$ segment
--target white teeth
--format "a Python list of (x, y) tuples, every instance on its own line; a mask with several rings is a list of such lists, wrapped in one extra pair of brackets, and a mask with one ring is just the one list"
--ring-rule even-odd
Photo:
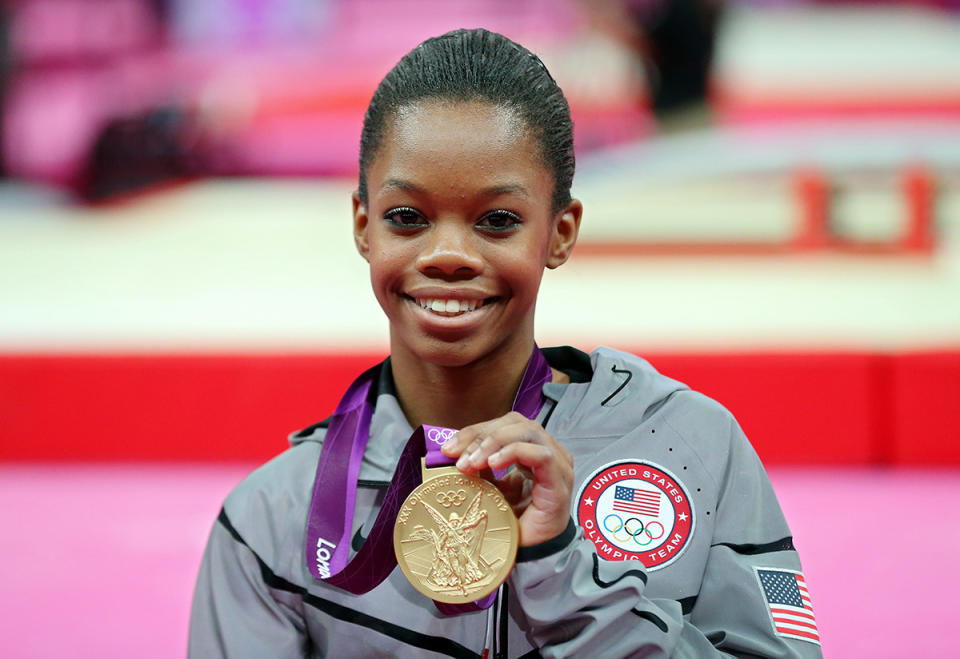
[(422, 309), (440, 313), (451, 313), (456, 314), (474, 311), (479, 304), (477, 300), (468, 301), (452, 299), (448, 300), (442, 299), (429, 299), (419, 298), (415, 299)]

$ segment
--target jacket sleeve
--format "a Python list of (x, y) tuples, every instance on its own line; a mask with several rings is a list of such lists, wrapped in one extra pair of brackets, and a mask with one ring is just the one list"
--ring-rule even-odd
[(571, 521), (566, 532), (555, 540), (521, 551), (510, 579), (528, 636), (545, 657), (579, 656), (708, 657), (714, 656), (822, 658), (820, 644), (776, 632), (758, 574), (760, 568), (798, 574), (801, 568), (778, 503), (761, 463), (731, 416), (730, 446), (723, 473), (718, 474), (720, 492), (716, 507), (716, 521), (699, 593), (692, 610), (685, 615), (679, 601), (646, 597), (647, 572), (638, 561), (606, 561), (598, 558), (594, 546)]
[(301, 596), (287, 589), (276, 588), (265, 582), (266, 572), (260, 559), (246, 544), (222, 511), (211, 532), (201, 565), (192, 605), (187, 656), (198, 658), (304, 657), (309, 655), (310, 642), (305, 628)]

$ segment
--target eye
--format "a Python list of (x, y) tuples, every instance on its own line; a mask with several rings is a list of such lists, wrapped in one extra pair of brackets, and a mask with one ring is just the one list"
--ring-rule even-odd
[(394, 227), (402, 229), (414, 229), (423, 227), (427, 225), (426, 218), (418, 211), (409, 207), (398, 207), (387, 211), (384, 215), (384, 219), (386, 223)]
[(514, 230), (519, 227), (522, 222), (520, 216), (510, 211), (504, 210), (496, 210), (486, 213), (475, 225), (488, 231), (499, 232), (506, 232)]

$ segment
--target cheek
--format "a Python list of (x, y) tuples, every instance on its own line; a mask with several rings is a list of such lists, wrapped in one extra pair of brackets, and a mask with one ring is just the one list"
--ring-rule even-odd
[(399, 276), (393, 259), (388, 258), (372, 244), (370, 254), (369, 265), (370, 281), (375, 295), (379, 302), (383, 305), (387, 302), (391, 295), (390, 291), (395, 287), (395, 279)]
[(381, 259), (372, 259), (370, 265), (370, 274), (371, 282), (378, 297), (382, 290), (390, 287), (397, 274), (395, 268), (389, 263), (385, 262)]
[(413, 267), (417, 254), (417, 244), (413, 241), (399, 241), (390, 235), (373, 236), (370, 242), (370, 254), (369, 265), (370, 279), (374, 294), (384, 310), (389, 312), (389, 307), (395, 307), (400, 300), (398, 294), (404, 290), (415, 272)]
[(543, 250), (539, 249), (539, 245), (532, 245), (514, 252), (508, 262), (501, 263), (501, 273), (510, 283), (514, 295), (519, 298), (530, 299), (536, 298), (545, 265)]

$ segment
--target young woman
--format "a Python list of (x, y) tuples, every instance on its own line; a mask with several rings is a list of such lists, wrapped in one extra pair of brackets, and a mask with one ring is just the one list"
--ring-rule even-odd
[[(193, 602), (189, 651), (196, 657), (374, 656), (712, 656), (726, 653), (756, 656), (820, 656), (819, 640), (791, 536), (761, 464), (729, 412), (710, 400), (659, 374), (638, 357), (602, 348), (588, 355), (571, 348), (538, 349), (534, 342), (534, 315), (541, 275), (567, 261), (576, 241), (583, 207), (569, 195), (574, 169), (572, 124), (563, 94), (538, 58), (506, 38), (481, 30), (459, 30), (425, 42), (402, 59), (377, 88), (366, 115), (361, 142), (359, 186), (352, 203), (357, 251), (369, 262), (372, 288), (389, 321), (391, 357), (356, 380), (331, 419), (293, 435), (291, 448), (249, 476), (229, 495), (210, 537)], [(383, 518), (396, 516), (399, 483), (418, 470), (425, 439), (413, 430), (422, 424), (460, 429), (443, 444), (441, 453), (461, 471), (493, 479), (520, 522), (516, 564), (499, 590), (482, 604), (450, 607), (419, 593), (395, 566)], [(447, 579), (481, 570), (461, 544), (434, 560)], [(463, 517), (450, 516), (450, 529), (467, 527)]]

